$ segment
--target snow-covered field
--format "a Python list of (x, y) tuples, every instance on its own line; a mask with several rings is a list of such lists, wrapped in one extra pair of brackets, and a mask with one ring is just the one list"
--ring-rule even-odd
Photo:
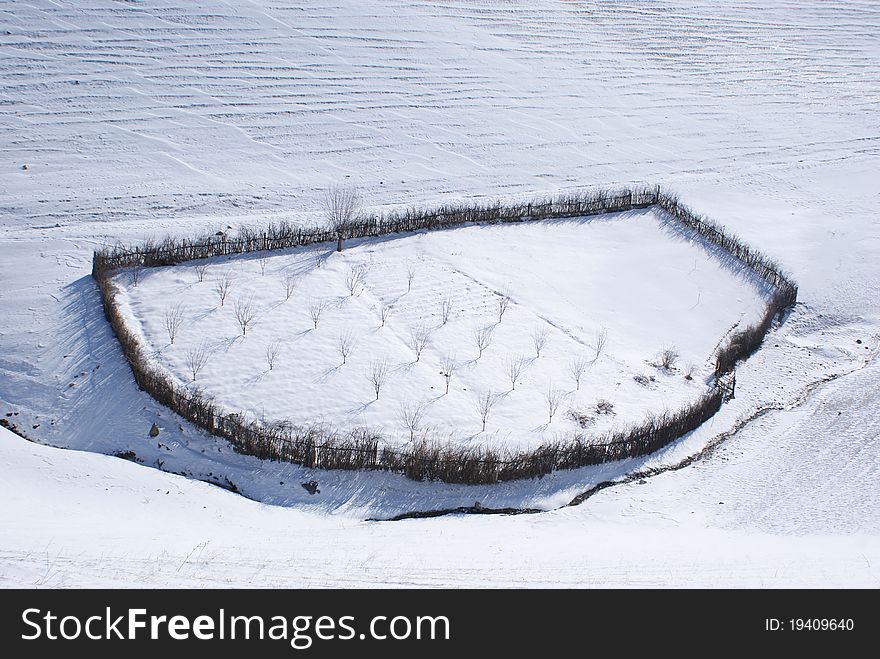
[[(397, 447), (425, 440), (519, 450), (587, 431), (590, 437), (643, 422), (646, 417), (685, 407), (708, 391), (717, 347), (732, 330), (754, 324), (763, 313), (763, 281), (695, 241), (661, 212), (651, 210), (591, 218), (512, 225), (475, 226), (350, 243), (342, 253), (333, 245), (202, 261), (117, 275), (120, 304), (156, 363), (173, 374), (178, 387), (196, 387), (227, 410), (246, 412), (250, 418), (301, 425), (320, 424), (339, 429), (369, 428)], [(223, 281), (230, 283), (223, 300), (219, 299)]]
[[(880, 9), (874, 2), (582, 2), (407, 2), (339, 0), (334, 6), (280, 2), (124, 3), (95, 0), (73, 2), (0, 2), (0, 305), (0, 412), (37, 442), (80, 450), (64, 452), (0, 433), (0, 578), (4, 584), (237, 585), (877, 585), (880, 568), (878, 380), (880, 226), (876, 221), (880, 164)], [(89, 271), (93, 247), (172, 233), (185, 235), (283, 219), (314, 222), (321, 189), (338, 180), (357, 183), (369, 206), (426, 205), (472, 197), (527, 196), (592, 185), (658, 182), (778, 259), (800, 284), (799, 305), (738, 374), (737, 398), (697, 432), (648, 458), (491, 487), (413, 483), (395, 475), (324, 473), (241, 456), (168, 413), (137, 388), (103, 317)], [(361, 521), (409, 511), (474, 504), (527, 506), (551, 512), (511, 517), (450, 517), (393, 524)], [(636, 470), (674, 465), (716, 443), (701, 459), (682, 469), (604, 489), (579, 506), (558, 508), (592, 485)], [(236, 486), (253, 501), (158, 469)], [(134, 450), (144, 466), (95, 454)], [(310, 496), (299, 483), (314, 479), (322, 492)], [(146, 433), (155, 421), (163, 430), (154, 441)]]

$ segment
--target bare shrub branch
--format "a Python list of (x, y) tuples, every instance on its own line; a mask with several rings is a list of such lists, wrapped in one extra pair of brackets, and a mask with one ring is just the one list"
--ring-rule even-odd
[(576, 389), (579, 390), (581, 380), (589, 365), (588, 359), (581, 354), (570, 361), (568, 369), (570, 374), (576, 383)]
[(258, 263), (261, 271), (261, 276), (264, 276), (266, 268), (269, 262), (269, 258), (267, 256), (263, 256), (258, 259)]
[(171, 344), (174, 345), (174, 340), (178, 333), (179, 329), (183, 322), (184, 314), (181, 302), (171, 307), (167, 307), (164, 313), (163, 320), (163, 324), (165, 328)]
[(337, 251), (341, 252), (344, 239), (347, 235), (349, 227), (360, 213), (361, 203), (360, 196), (356, 187), (345, 185), (334, 185), (326, 190), (323, 200), (323, 207), (325, 218), (330, 228), (337, 235)]
[(492, 326), (485, 326), (480, 328), (475, 328), (472, 333), (472, 337), (475, 345), (478, 349), (478, 359), (481, 358), (484, 351), (491, 343), (493, 335), (494, 329)]
[(266, 352), (266, 358), (268, 367), (270, 371), (273, 369), (281, 349), (281, 341), (277, 339), (272, 341), (267, 345)]
[(398, 410), (398, 420), (409, 433), (411, 442), (415, 440), (416, 434), (421, 430), (423, 418), (426, 410), (426, 403), (408, 401), (401, 404)]
[(428, 328), (421, 324), (410, 328), (410, 331), (408, 345), (416, 354), (416, 362), (418, 362), (424, 349), (430, 341), (431, 333)]
[(202, 341), (197, 346), (190, 349), (185, 356), (185, 363), (192, 376), (192, 380), (195, 381), (198, 375), (203, 369), (207, 362), (211, 352), (206, 342)]
[(144, 268), (140, 264), (136, 264), (130, 267), (131, 287), (137, 287), (139, 283), (142, 278)]
[(342, 364), (345, 365), (348, 357), (351, 355), (356, 345), (356, 339), (350, 330), (344, 330), (337, 340), (337, 349), (342, 359)]
[(543, 326), (538, 326), (533, 331), (531, 336), (532, 338), (532, 343), (538, 358), (540, 358), (542, 352), (546, 346), (549, 336), (547, 328)]
[(516, 383), (519, 381), (526, 364), (526, 360), (521, 357), (513, 359), (509, 358), (505, 364), (506, 373), (511, 384), (511, 389), (515, 390)]
[(451, 380), (455, 372), (457, 366), (455, 356), (451, 354), (447, 354), (441, 362), (441, 374), (444, 378), (445, 382), (445, 393), (448, 394)]
[(227, 297), (232, 286), (232, 279), (230, 275), (226, 274), (221, 277), (216, 281), (215, 290), (220, 300), (222, 306), (224, 306)]
[(485, 393), (479, 395), (476, 402), (477, 409), (482, 423), (482, 427), (481, 431), (485, 431), (487, 422), (489, 418), (492, 409), (498, 399), (493, 393), (490, 387)]
[(234, 310), (236, 319), (240, 326), (243, 336), (246, 336), (247, 329), (256, 316), (257, 312), (256, 308), (251, 297), (246, 298), (240, 298), (235, 301)]
[(407, 292), (411, 292), (411, 287), (416, 275), (416, 271), (414, 266), (411, 264), (407, 264), (407, 271), (406, 275), (407, 279)]
[(379, 399), (380, 391), (386, 380), (388, 372), (388, 367), (387, 360), (383, 358), (380, 360), (373, 360), (370, 365), (368, 372), (368, 378), (373, 387), (377, 400)]
[(666, 347), (659, 355), (659, 365), (664, 369), (668, 371), (673, 370), (679, 358), (679, 354), (675, 348), (676, 347)]

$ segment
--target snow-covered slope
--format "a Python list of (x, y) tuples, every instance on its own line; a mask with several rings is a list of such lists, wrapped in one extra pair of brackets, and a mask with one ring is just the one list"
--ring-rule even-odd
[[(83, 453), (63, 453), (3, 438), (11, 468), (0, 472), (4, 492), (3, 571), (7, 583), (49, 582), (33, 561), (48, 546), (57, 581), (123, 581), (128, 573), (144, 583), (184, 583), (192, 576), (182, 558), (205, 539), (235, 583), (299, 583), (308, 572), (316, 583), (342, 583), (355, 561), (388, 565), (383, 583), (715, 583), (876, 585), (878, 540), (877, 343), (880, 338), (879, 206), (880, 10), (874, 2), (591, 2), (398, 2), (340, 0), (334, 6), (280, 2), (47, 2), (0, 2), (0, 306), (0, 409), (39, 442), (106, 453), (132, 448), (147, 464), (221, 482), (228, 477), (250, 497), (309, 510), (275, 510), (149, 469)], [(325, 474), (243, 458), (171, 416), (137, 389), (102, 316), (88, 267), (95, 245), (309, 216), (317, 209), (320, 189), (336, 179), (357, 182), (371, 206), (538, 193), (595, 184), (660, 182), (780, 260), (800, 283), (800, 303), (788, 321), (739, 372), (737, 396), (708, 426), (653, 458), (493, 488), (440, 487), (383, 475)], [(675, 464), (755, 416), (710, 457), (682, 470), (603, 491), (581, 506), (536, 517), (447, 519), (371, 526), (353, 519), (423, 508), (483, 503), (554, 508), (596, 482), (638, 467)], [(172, 481), (216, 503), (229, 530), (218, 531), (196, 513), (178, 518), (185, 547), (154, 531), (162, 522), (134, 514), (134, 500)], [(118, 506), (101, 498), (101, 475), (119, 468), (133, 494)], [(275, 554), (240, 539), (284, 536)], [(321, 495), (308, 495), (298, 483), (319, 479)], [(98, 524), (115, 510), (121, 532)], [(113, 556), (121, 570), (114, 579), (101, 556)], [(163, 428), (155, 442), (146, 435), (153, 421)], [(329, 547), (335, 548), (328, 568), (317, 566)]]

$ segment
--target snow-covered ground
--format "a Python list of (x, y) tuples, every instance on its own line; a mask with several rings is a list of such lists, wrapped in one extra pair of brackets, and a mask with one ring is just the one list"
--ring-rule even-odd
[[(0, 305), (0, 411), (38, 442), (100, 453), (133, 450), (146, 465), (221, 483), (227, 478), (257, 503), (210, 486), (97, 454), (59, 451), (2, 434), (0, 573), (5, 584), (268, 584), (825, 585), (876, 586), (880, 572), (878, 378), (880, 225), (876, 221), (880, 159), (880, 9), (874, 2), (583, 2), (400, 2), (340, 0), (333, 6), (268, 1), (124, 4), (99, 0), (74, 2), (0, 2)], [(800, 302), (788, 320), (738, 372), (737, 397), (706, 425), (653, 457), (516, 484), (472, 487), (416, 483), (388, 474), (321, 473), (241, 456), (168, 413), (137, 388), (104, 319), (88, 271), (94, 246), (172, 233), (185, 235), (283, 219), (313, 221), (322, 188), (337, 180), (357, 182), (369, 206), (424, 205), (470, 197), (528, 196), (584, 186), (656, 181), (779, 260), (800, 284)], [(370, 523), (363, 518), (474, 503), (556, 509), (596, 483), (634, 470), (676, 464), (723, 439), (716, 449), (682, 469), (603, 490), (582, 504), (535, 515)], [(318, 479), (322, 493), (310, 496), (299, 483)], [(154, 441), (146, 434), (154, 421), (163, 429)]]
[[(154, 361), (173, 375), (178, 387), (196, 387), (228, 411), (245, 411), (250, 418), (301, 425), (322, 424), (342, 431), (367, 427), (396, 447), (427, 440), (505, 449), (531, 448), (579, 433), (594, 436), (642, 423), (647, 416), (686, 407), (708, 391), (716, 349), (734, 329), (748, 327), (761, 317), (765, 305), (763, 280), (698, 242), (660, 212), (650, 210), (601, 217), (511, 225), (480, 226), (351, 242), (341, 254), (334, 245), (211, 260), (117, 275), (120, 305)], [(222, 302), (218, 291), (223, 281), (231, 284)], [(599, 400), (612, 404), (612, 410), (598, 412)], [(675, 354), (664, 367), (661, 352)]]

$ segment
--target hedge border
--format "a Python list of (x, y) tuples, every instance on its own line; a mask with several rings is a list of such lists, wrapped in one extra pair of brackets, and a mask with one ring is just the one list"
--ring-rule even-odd
[(171, 238), (130, 247), (119, 245), (94, 252), (92, 274), (99, 289), (104, 313), (121, 346), (138, 386), (160, 403), (214, 435), (226, 439), (239, 453), (323, 469), (368, 469), (395, 472), (415, 480), (437, 480), (452, 483), (482, 484), (538, 477), (562, 469), (573, 469), (652, 453), (698, 427), (716, 413), (735, 391), (735, 364), (757, 350), (776, 318), (780, 318), (797, 300), (797, 284), (770, 259), (716, 223), (693, 212), (674, 195), (662, 192), (658, 186), (573, 194), (515, 204), (447, 205), (433, 210), (415, 209), (362, 217), (344, 228), (344, 238), (360, 238), (424, 230), (438, 230), (471, 223), (519, 222), (595, 215), (657, 206), (685, 228), (726, 252), (766, 282), (773, 292), (761, 321), (736, 333), (717, 351), (713, 385), (699, 400), (676, 412), (653, 417), (636, 426), (592, 439), (580, 434), (526, 451), (501, 453), (485, 448), (465, 448), (424, 441), (410, 450), (400, 451), (381, 446), (381, 436), (361, 427), (342, 434), (320, 425), (263, 424), (248, 420), (240, 413), (224, 413), (199, 390), (180, 389), (166, 373), (150, 364), (143, 344), (126, 325), (117, 301), (118, 288), (111, 278), (116, 269), (131, 267), (159, 267), (208, 257), (283, 249), (333, 241), (339, 236), (325, 228), (274, 224), (261, 231), (246, 228), (232, 241), (223, 234), (178, 240)]

